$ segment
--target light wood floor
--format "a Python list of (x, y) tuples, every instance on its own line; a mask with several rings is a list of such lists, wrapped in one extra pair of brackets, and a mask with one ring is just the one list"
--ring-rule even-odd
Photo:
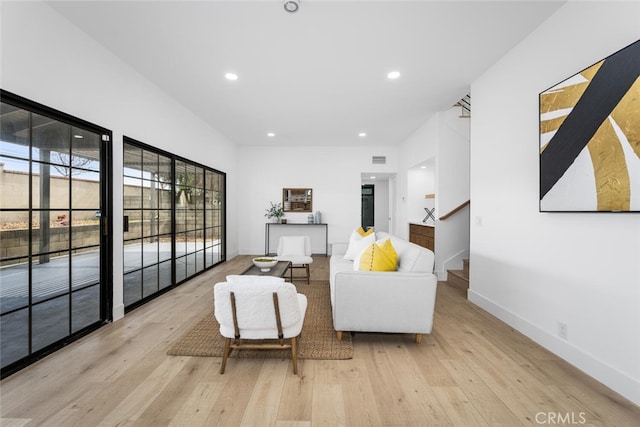
[[(212, 285), (227, 274), (239, 272), (248, 265), (249, 257), (241, 256), (202, 275), (109, 325), (1, 382), (1, 426), (130, 426), (162, 426), (167, 425), (218, 426), (431, 426), (438, 425), (477, 426), (557, 425), (560, 419), (566, 424), (614, 426), (638, 426), (640, 409), (465, 300), (460, 291), (443, 283), (439, 284), (434, 332), (417, 345), (411, 335), (359, 334), (354, 336), (354, 359), (342, 361), (300, 360), (298, 377), (292, 374), (290, 360), (230, 359), (225, 375), (218, 374), (221, 358), (173, 357), (165, 355), (169, 345), (212, 308)], [(328, 258), (318, 257), (312, 265), (312, 279), (328, 279)]]

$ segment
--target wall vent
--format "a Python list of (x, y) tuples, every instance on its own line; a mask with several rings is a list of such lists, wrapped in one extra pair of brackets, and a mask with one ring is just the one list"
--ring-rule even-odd
[(372, 164), (386, 164), (386, 156), (372, 156)]

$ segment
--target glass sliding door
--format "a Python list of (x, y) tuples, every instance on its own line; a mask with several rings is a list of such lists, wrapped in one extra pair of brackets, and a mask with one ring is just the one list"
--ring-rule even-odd
[(124, 308), (132, 308), (165, 290), (180, 283), (214, 265), (225, 260), (224, 245), (224, 174), (170, 154), (125, 137), (124, 144), (124, 268)]
[(223, 203), (225, 191), (225, 175), (213, 171), (205, 170), (205, 196), (204, 200), (205, 214), (204, 222), (205, 228), (205, 268), (210, 267), (224, 260), (224, 218)]
[(64, 344), (78, 334), (106, 322), (110, 302), (106, 264), (109, 251), (106, 233), (108, 206), (105, 160), (110, 132), (4, 92), (0, 106), (0, 187), (2, 195), (0, 199), (0, 346), (3, 377), (37, 358), (39, 354)]
[(172, 170), (172, 162), (171, 158), (159, 154), (158, 173), (159, 178), (157, 187), (155, 191), (156, 195), (155, 203), (158, 207), (157, 219), (158, 251), (158, 286), (159, 290), (172, 286), (173, 282), (172, 270), (173, 258), (172, 251), (173, 237), (172, 232), (173, 228), (172, 221), (172, 203), (171, 186), (173, 173)]
[(176, 196), (175, 200), (176, 218), (176, 281), (181, 282), (203, 270), (204, 264), (204, 169), (186, 161), (176, 161)]
[(124, 143), (124, 215), (125, 219), (124, 242), (124, 305), (129, 306), (156, 293), (161, 290), (172, 285), (172, 245), (171, 192), (173, 177), (171, 166), (171, 159), (152, 151), (143, 149), (129, 142)]

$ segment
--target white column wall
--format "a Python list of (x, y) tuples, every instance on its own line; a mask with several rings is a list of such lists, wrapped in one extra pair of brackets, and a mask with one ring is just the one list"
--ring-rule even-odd
[[(416, 221), (420, 222), (425, 215), (424, 207), (435, 207), (436, 224), (435, 233), (435, 256), (434, 267), (439, 280), (446, 280), (448, 268), (462, 269), (462, 259), (468, 256), (469, 242), (469, 210), (467, 209), (444, 221), (437, 219), (469, 199), (469, 119), (460, 118), (460, 109), (456, 107), (436, 114), (428, 120), (405, 141), (401, 144), (401, 151), (399, 181), (403, 187), (398, 191), (399, 221), (398, 235), (408, 239), (408, 222)], [(415, 165), (428, 161), (428, 171), (412, 169)], [(424, 199), (425, 193), (436, 193), (433, 201)]]
[(406, 200), (407, 214), (410, 222), (421, 223), (427, 214), (424, 208), (428, 205), (431, 209), (434, 203), (434, 199), (426, 199), (424, 195), (435, 193), (435, 175), (434, 171), (435, 167), (435, 162), (433, 166), (424, 169), (416, 168), (409, 169), (406, 176), (407, 182), (407, 195)]
[(470, 190), (469, 175), (469, 139), (470, 119), (460, 117), (461, 110), (458, 106), (438, 114), (439, 124), (438, 141), (438, 154), (436, 162), (437, 180), (436, 197), (437, 217), (445, 215), (469, 199)]
[(112, 54), (71, 24), (48, 6), (40, 2), (1, 2), (1, 51), (0, 85), (3, 89), (58, 110), (104, 127), (113, 131), (113, 243), (113, 316), (115, 321), (124, 315), (123, 296), (122, 170), (123, 166), (122, 139), (124, 135), (227, 173), (227, 251), (229, 259), (237, 253), (237, 188), (235, 146), (220, 134)]
[[(437, 218), (442, 217), (470, 199), (469, 166), (470, 143), (469, 139), (470, 119), (461, 117), (461, 107), (455, 107), (446, 111), (439, 113), (438, 154), (436, 162), (437, 180), (436, 197), (435, 202)], [(448, 274), (448, 269), (463, 269), (463, 259), (469, 257), (469, 215), (470, 209), (467, 207), (447, 219), (442, 221), (438, 220), (435, 237), (435, 270), (440, 280), (447, 280)]]
[[(409, 231), (408, 222), (422, 220), (424, 211), (421, 205), (425, 194), (434, 192), (437, 187), (437, 175), (436, 160), (438, 145), (437, 146), (439, 127), (438, 113), (429, 119), (400, 145), (400, 158), (396, 192), (397, 206), (397, 235), (405, 239), (409, 239)], [(433, 172), (432, 177), (425, 177), (425, 186), (420, 202), (414, 200), (416, 192), (414, 179), (417, 175), (411, 173), (410, 169), (428, 160), (433, 162), (429, 164), (429, 171)], [(436, 217), (438, 213), (436, 209)]]
[[(640, 405), (640, 213), (539, 213), (539, 188), (538, 93), (640, 38), (640, 2), (569, 2), (472, 84), (471, 155), (471, 271), (469, 299), (584, 371), (636, 403)], [(567, 325), (568, 340), (559, 337), (559, 321)]]

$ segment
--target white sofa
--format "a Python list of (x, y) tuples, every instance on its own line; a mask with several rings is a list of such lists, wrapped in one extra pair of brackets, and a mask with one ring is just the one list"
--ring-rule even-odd
[(343, 332), (349, 331), (415, 334), (416, 343), (421, 343), (422, 334), (429, 334), (432, 329), (436, 295), (437, 279), (433, 273), (434, 255), (432, 251), (387, 233), (376, 233), (376, 241), (389, 237), (398, 255), (398, 271), (388, 272), (355, 271), (353, 266), (354, 262), (344, 258), (349, 243), (333, 243), (330, 264), (330, 281), (333, 321), (338, 340), (342, 339)]

